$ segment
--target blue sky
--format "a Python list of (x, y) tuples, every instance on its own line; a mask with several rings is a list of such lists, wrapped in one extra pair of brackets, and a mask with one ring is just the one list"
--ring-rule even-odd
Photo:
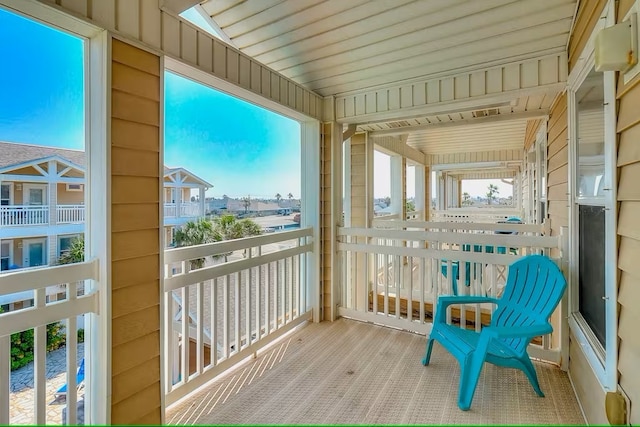
[[(184, 167), (215, 186), (206, 195), (246, 196), (271, 198), (278, 192), (285, 198), (291, 192), (296, 198), (300, 197), (300, 126), (297, 122), (170, 73), (165, 73), (165, 164), (172, 167)], [(0, 9), (0, 55), (10, 66), (0, 66), (0, 140), (77, 149), (84, 149), (83, 44), (81, 40)]]

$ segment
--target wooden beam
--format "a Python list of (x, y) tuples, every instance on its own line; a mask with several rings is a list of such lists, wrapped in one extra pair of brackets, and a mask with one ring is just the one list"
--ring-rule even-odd
[(349, 124), (347, 130), (346, 129), (343, 133), (343, 142), (350, 138), (355, 134), (357, 127), (357, 125), (355, 124)]
[(509, 121), (524, 121), (534, 119), (547, 117), (549, 113), (547, 108), (538, 110), (530, 111), (519, 113), (503, 114), (492, 116), (474, 118), (434, 124), (426, 124), (376, 131), (369, 132), (369, 136), (376, 138), (388, 136), (393, 136), (434, 129), (459, 126), (481, 124), (502, 122)]
[(165, 9), (179, 15), (179, 14), (192, 7), (200, 3), (200, 0), (161, 0), (160, 5), (160, 9)]

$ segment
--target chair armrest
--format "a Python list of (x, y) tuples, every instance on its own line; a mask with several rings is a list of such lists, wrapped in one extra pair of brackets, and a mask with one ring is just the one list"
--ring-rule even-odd
[(534, 325), (531, 326), (507, 327), (489, 326), (482, 329), (481, 333), (490, 335), (495, 338), (514, 338), (523, 337), (530, 338), (551, 333), (553, 330), (552, 326), (548, 323), (544, 324)]
[(437, 302), (436, 317), (433, 322), (444, 322), (445, 320), (444, 314), (448, 306), (456, 304), (492, 303), (497, 305), (498, 299), (490, 297), (476, 296), (439, 296)]

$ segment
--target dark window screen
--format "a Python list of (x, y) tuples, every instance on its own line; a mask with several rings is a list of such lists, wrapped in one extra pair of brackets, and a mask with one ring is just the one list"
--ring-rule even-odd
[(580, 205), (579, 210), (579, 302), (580, 312), (587, 323), (591, 328), (600, 343), (604, 346), (606, 337), (605, 320), (605, 273), (605, 209), (601, 206), (594, 206)]

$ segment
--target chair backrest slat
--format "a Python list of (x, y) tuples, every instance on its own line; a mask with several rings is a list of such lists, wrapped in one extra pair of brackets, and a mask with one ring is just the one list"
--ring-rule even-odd
[[(560, 301), (566, 287), (566, 282), (561, 272), (555, 263), (547, 257), (542, 255), (530, 255), (517, 261), (510, 266), (505, 287), (503, 294), (493, 315), (491, 324), (495, 326), (507, 327), (511, 326), (516, 327), (540, 325), (546, 323)], [(518, 352), (523, 352), (529, 340), (514, 338), (502, 342)]]

